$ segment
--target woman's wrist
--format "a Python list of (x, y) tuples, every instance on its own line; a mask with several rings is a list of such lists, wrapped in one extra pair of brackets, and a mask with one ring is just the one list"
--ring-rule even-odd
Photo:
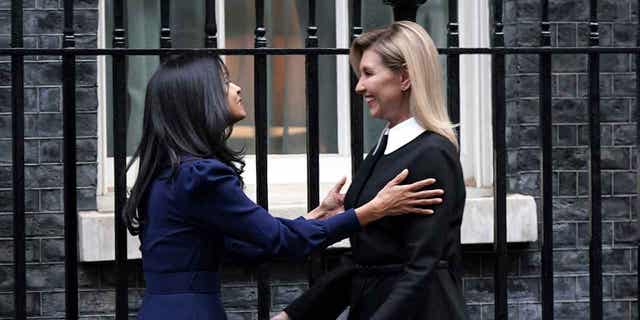
[(324, 214), (323, 210), (318, 206), (310, 212), (308, 213), (306, 218), (309, 219), (317, 219), (323, 216)]
[(369, 202), (355, 209), (355, 213), (358, 220), (361, 226), (366, 225), (374, 221), (379, 219), (382, 215), (382, 211), (380, 207), (373, 201), (369, 201)]

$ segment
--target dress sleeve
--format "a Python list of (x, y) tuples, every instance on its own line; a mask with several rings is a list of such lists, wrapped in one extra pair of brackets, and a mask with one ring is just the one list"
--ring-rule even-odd
[(329, 245), (342, 239), (361, 228), (353, 208), (323, 221), (307, 220), (301, 217), (293, 220), (272, 217), (267, 211), (250, 200), (243, 191), (239, 179), (230, 167), (215, 159), (204, 159), (191, 162), (183, 165), (175, 180), (176, 202), (185, 204), (184, 218), (207, 229), (241, 241), (249, 247), (255, 247), (253, 253), (261, 253), (264, 257), (277, 256), (300, 257), (307, 255), (315, 248)]
[(432, 274), (444, 251), (452, 230), (451, 223), (455, 208), (459, 205), (456, 201), (456, 192), (460, 184), (455, 160), (443, 150), (431, 149), (422, 156), (420, 163), (427, 163), (427, 166), (421, 165), (422, 169), (419, 176), (414, 179), (435, 178), (437, 182), (428, 188), (439, 188), (445, 190), (442, 204), (432, 207), (435, 213), (431, 215), (408, 215), (403, 217), (404, 239), (408, 260), (404, 273), (397, 281), (386, 300), (373, 315), (372, 320), (410, 319), (414, 311), (420, 309), (420, 305), (426, 299), (427, 291), (426, 280)]
[(224, 258), (234, 262), (248, 265), (249, 264), (258, 263), (268, 258), (267, 254), (263, 248), (259, 247), (245, 241), (239, 240), (225, 235), (224, 240)]

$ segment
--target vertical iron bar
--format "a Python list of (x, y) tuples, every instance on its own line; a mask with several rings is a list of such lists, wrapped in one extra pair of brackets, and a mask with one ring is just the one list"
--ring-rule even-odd
[[(267, 56), (264, 54), (256, 54), (254, 57), (254, 79), (255, 101), (256, 164), (257, 188), (257, 201), (259, 205), (268, 210), (267, 160), (268, 148), (267, 97)], [(269, 265), (266, 263), (257, 267), (258, 295), (258, 320), (269, 320), (271, 297)], [(256, 15), (255, 48), (263, 48), (267, 46), (266, 33), (266, 29), (264, 25), (264, 0), (256, 0), (255, 5)]]
[[(540, 57), (540, 112), (539, 116), (541, 132), (542, 162), (542, 194), (543, 216), (543, 241), (541, 257), (542, 301), (542, 309), (543, 319), (553, 320), (553, 217), (552, 152), (552, 92), (551, 85), (552, 81), (551, 64), (551, 54), (541, 54)], [(548, 13), (549, 5), (548, 0), (542, 0), (541, 35), (541, 46), (546, 47), (551, 47), (550, 25)]]
[[(76, 57), (72, 54), (65, 54), (62, 61), (63, 73), (63, 159), (64, 185), (64, 210), (65, 266), (65, 291), (66, 319), (78, 319), (78, 254), (77, 250), (78, 234), (77, 198), (76, 187), (76, 127), (75, 120), (76, 116), (75, 105), (75, 69)], [(73, 27), (73, 0), (64, 0), (64, 23), (63, 48), (72, 48), (76, 45)]]
[[(113, 89), (113, 128), (114, 150), (115, 216), (114, 222), (115, 234), (116, 292), (116, 320), (123, 320), (128, 319), (128, 287), (127, 280), (128, 276), (127, 253), (127, 230), (121, 219), (126, 199), (126, 138), (127, 122), (126, 118), (127, 106), (127, 76), (126, 55), (117, 54), (112, 57)], [(114, 5), (114, 27), (112, 43), (113, 48), (126, 48), (126, 33), (124, 21), (125, 14), (125, 4), (123, 0), (115, 0)]]
[[(12, 105), (12, 138), (13, 204), (14, 270), (14, 289), (15, 319), (26, 319), (26, 265), (25, 204), (24, 159), (24, 128), (25, 124), (24, 109), (24, 55), (14, 53), (11, 57)], [(23, 0), (12, 0), (11, 15), (11, 48), (24, 48), (23, 35)]]
[[(350, 83), (351, 88), (350, 125), (350, 133), (351, 139), (350, 143), (351, 151), (352, 176), (354, 177), (363, 159), (363, 98), (355, 92), (355, 87), (358, 81), (356, 72), (352, 68), (351, 72)], [(352, 41), (358, 38), (363, 32), (361, 21), (361, 0), (351, 0), (352, 8), (352, 19)]]
[[(495, 294), (495, 319), (508, 319), (507, 289), (506, 274), (507, 269), (506, 224), (506, 147), (505, 128), (506, 124), (505, 109), (505, 54), (493, 54), (492, 90), (493, 104), (492, 108), (494, 159), (494, 204), (495, 208), (494, 215), (494, 251), (496, 259), (494, 280)], [(494, 22), (493, 47), (504, 47), (504, 38), (502, 18), (503, 0), (495, 0), (494, 5)]]
[(215, 0), (205, 0), (205, 48), (217, 48), (217, 35), (216, 12), (216, 5)]
[(161, 8), (161, 19), (160, 42), (160, 48), (172, 48), (171, 38), (170, 17), (170, 0), (161, 0), (160, 6)]
[[(460, 56), (457, 54), (449, 54), (447, 57), (447, 102), (449, 115), (452, 123), (457, 124), (460, 122), (460, 94), (459, 71)], [(448, 47), (452, 48), (459, 47), (459, 36), (458, 13), (458, 0), (448, 0), (449, 12), (448, 35), (447, 39), (448, 43)], [(459, 126), (456, 132), (459, 138)]]
[[(601, 195), (601, 177), (600, 122), (599, 99), (600, 101), (599, 86), (599, 67), (600, 57), (598, 53), (588, 53), (588, 60), (589, 92), (589, 99), (590, 155), (590, 191), (591, 217), (590, 261), (589, 265), (590, 275), (590, 319), (602, 319), (602, 224)], [(594, 47), (599, 46), (599, 30), (597, 10), (597, 0), (591, 0), (590, 5), (590, 29), (589, 46)]]
[[(305, 54), (306, 85), (307, 117), (307, 196), (308, 212), (317, 207), (319, 203), (319, 111), (318, 54)], [(307, 48), (318, 48), (318, 43), (316, 17), (316, 0), (308, 0), (308, 19), (307, 36), (305, 44)], [(322, 250), (318, 250), (313, 252), (310, 257), (309, 276), (309, 281), (312, 285), (318, 277), (322, 274), (323, 262)]]

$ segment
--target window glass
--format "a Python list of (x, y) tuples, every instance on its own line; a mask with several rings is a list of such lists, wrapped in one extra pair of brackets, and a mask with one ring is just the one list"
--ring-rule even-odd
[[(159, 56), (128, 56), (127, 64), (127, 155), (131, 156), (140, 142), (146, 85), (159, 63)], [(129, 48), (159, 48), (160, 22), (160, 2), (155, 0), (126, 1), (126, 26)], [(194, 0), (192, 1), (171, 1), (171, 35), (173, 47), (202, 47), (204, 40), (204, 0)], [(113, 147), (112, 126), (113, 118), (112, 59), (107, 57), (106, 69), (107, 103), (107, 157), (113, 157)], [(112, 46), (111, 36), (113, 31), (113, 5), (110, 1), (106, 1), (106, 16), (107, 48)], [(144, 12), (143, 18), (139, 15)]]
[[(267, 61), (267, 101), (269, 129), (268, 153), (277, 154), (306, 153), (306, 93), (305, 56), (268, 56)], [(275, 0), (265, 2), (265, 26), (267, 30), (267, 42), (269, 47), (284, 48), (304, 48), (306, 36), (308, 1), (300, 0), (293, 1)], [(337, 153), (336, 75), (336, 58), (332, 56), (320, 56), (319, 63), (320, 153)], [(226, 63), (234, 81), (242, 87), (248, 117), (236, 125), (230, 143), (236, 147), (246, 147), (246, 153), (254, 153), (255, 148), (254, 139), (254, 61), (252, 56), (226, 56)], [(235, 0), (225, 2), (225, 40), (227, 48), (250, 48), (254, 46), (255, 17), (254, 0)], [(331, 1), (319, 1), (317, 7), (318, 38), (320, 47), (335, 47), (335, 3)]]
[[(268, 84), (269, 154), (306, 153), (306, 92), (304, 56), (269, 56), (268, 61)], [(274, 47), (303, 48), (306, 35), (307, 17), (307, 1), (301, 0), (292, 1), (274, 0), (265, 3), (265, 21), (269, 46)], [(127, 155), (132, 155), (140, 140), (140, 131), (144, 106), (144, 94), (148, 80), (160, 62), (157, 56), (133, 56), (128, 58), (127, 84), (128, 118)], [(335, 56), (320, 56), (319, 61), (320, 153), (337, 153), (337, 130)], [(232, 75), (232, 80), (242, 87), (248, 118), (236, 125), (230, 143), (235, 148), (245, 148), (247, 153), (254, 153), (254, 115), (253, 56), (229, 56), (224, 58)], [(127, 23), (128, 45), (132, 48), (159, 48), (160, 6), (158, 0), (127, 1), (128, 18)], [(171, 1), (171, 34), (173, 47), (202, 47), (204, 40), (204, 0), (191, 1)], [(250, 48), (254, 46), (255, 13), (254, 0), (225, 1), (225, 26), (226, 48)], [(335, 47), (335, 5), (333, 1), (320, 1), (317, 9), (319, 33), (319, 47)], [(113, 157), (112, 124), (112, 87), (107, 92), (107, 131), (109, 135), (107, 141), (108, 156)], [(107, 36), (111, 36), (113, 29), (112, 4), (107, 1)], [(111, 87), (112, 70), (110, 57), (107, 61), (107, 86)], [(139, 13), (144, 12), (144, 19), (140, 18)]]

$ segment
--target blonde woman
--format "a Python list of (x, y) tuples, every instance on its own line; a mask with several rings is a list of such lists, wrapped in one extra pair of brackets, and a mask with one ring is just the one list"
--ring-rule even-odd
[(370, 152), (355, 176), (345, 198), (345, 208), (356, 207), (372, 199), (388, 180), (404, 168), (408, 168), (410, 173), (406, 181), (417, 181), (426, 177), (434, 177), (438, 181), (434, 187), (445, 190), (443, 202), (433, 207), (435, 214), (428, 216), (407, 215), (399, 217), (388, 217), (368, 225), (351, 237), (352, 263), (344, 265), (328, 275), (273, 319), (333, 319), (349, 305), (349, 320), (364, 319), (386, 320), (397, 319), (464, 319), (464, 303), (461, 292), (461, 266), (460, 229), (465, 199), (465, 190), (459, 158), (457, 139), (445, 107), (438, 53), (431, 38), (421, 26), (412, 22), (400, 21), (383, 28), (365, 33), (353, 42), (350, 53), (350, 61), (359, 78), (355, 91), (363, 95), (372, 116), (387, 121), (378, 143)]

